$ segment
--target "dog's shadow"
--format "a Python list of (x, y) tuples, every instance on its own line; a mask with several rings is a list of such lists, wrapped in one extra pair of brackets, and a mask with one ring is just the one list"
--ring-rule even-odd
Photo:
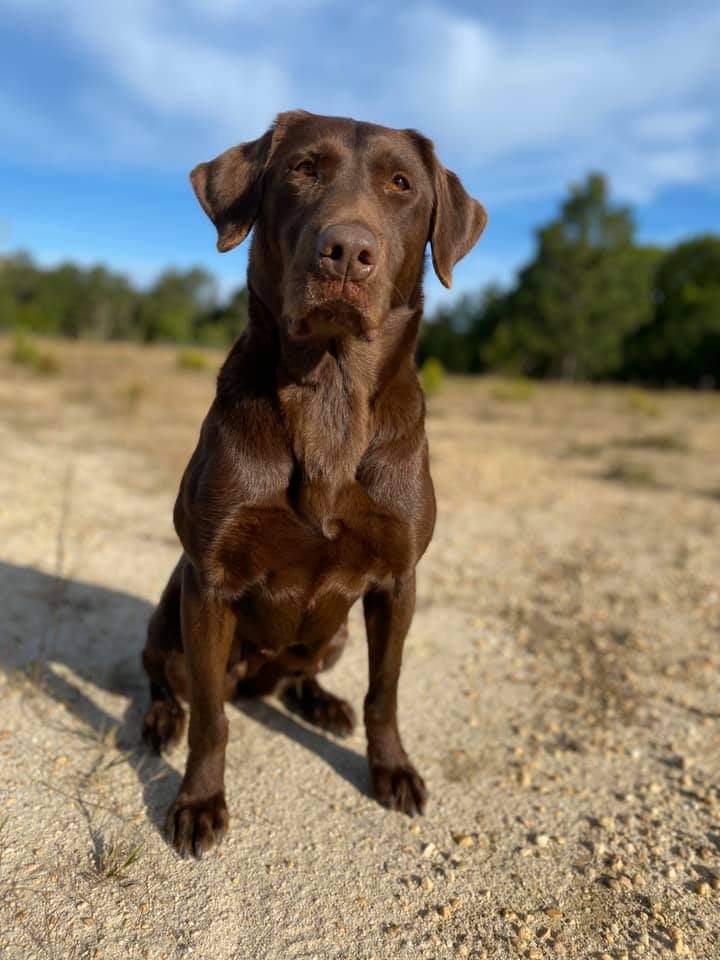
[[(141, 741), (142, 718), (148, 702), (148, 687), (140, 659), (152, 605), (140, 597), (76, 580), (51, 576), (28, 567), (0, 562), (0, 607), (3, 613), (0, 629), (0, 665), (12, 684), (30, 685), (30, 693), (50, 696), (70, 711), (79, 724), (68, 731), (68, 736), (91, 739), (99, 746), (109, 743), (120, 751), (141, 783), (148, 818), (161, 830), (166, 810), (180, 785), (180, 776), (173, 766), (148, 751)], [(241, 700), (233, 702), (245, 715), (278, 735), (285, 736), (318, 756), (360, 792), (367, 793), (367, 769), (364, 757), (301, 723), (267, 700)], [(120, 720), (93, 700), (93, 687), (125, 699)], [(38, 722), (44, 722), (38, 711)]]

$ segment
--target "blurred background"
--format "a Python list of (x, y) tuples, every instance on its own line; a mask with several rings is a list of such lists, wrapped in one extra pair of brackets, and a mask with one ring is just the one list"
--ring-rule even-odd
[(434, 139), (440, 155), (490, 211), (490, 227), (474, 252), (458, 268), (452, 293), (428, 273), (428, 317), (419, 354), (453, 372), (475, 374), (490, 370), (573, 379), (633, 379), (661, 384), (716, 385), (720, 377), (720, 144), (719, 7), (711, 2), (569, 3), (395, 3), (366, 3), (339, 9), (325, 0), (267, 0), (263, 4), (229, 0), (132, 0), (99, 4), (83, 0), (0, 0), (0, 328), (25, 334), (17, 349), (21, 358), (32, 335), (188, 342), (224, 346), (241, 330), (246, 320), (245, 249), (221, 257), (215, 252), (213, 231), (191, 194), (186, 174), (193, 165), (263, 131), (278, 111), (297, 107), (420, 129)]
[[(0, 807), (0, 954), (3, 960), (317, 958), (477, 960), (510, 955), (537, 958), (717, 957), (720, 926), (720, 241), (720, 6), (716, 0), (569, 2), (332, 3), (320, 0), (0, 0)], [(181, 549), (172, 526), (172, 506), (228, 344), (246, 325), (246, 245), (224, 256), (188, 184), (187, 171), (233, 144), (262, 134), (278, 111), (296, 108), (421, 129), (489, 212), (490, 225), (446, 292), (428, 269), (426, 319), (419, 348), (439, 523), (418, 571), (418, 604), (404, 658), (399, 710), (404, 739), (432, 794), (427, 816), (410, 826), (368, 798), (363, 729), (341, 744), (295, 720), (275, 701), (229, 706), (228, 787), (234, 826), (218, 857), (190, 870), (165, 845), (161, 823), (180, 782), (185, 753), (152, 760), (139, 745), (148, 688), (139, 657), (147, 621)], [(352, 610), (349, 648), (327, 683), (361, 710), (368, 675), (360, 609)]]

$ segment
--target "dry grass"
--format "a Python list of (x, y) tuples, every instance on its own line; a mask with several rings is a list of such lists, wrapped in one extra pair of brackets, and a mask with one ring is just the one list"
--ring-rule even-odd
[(661, 411), (661, 405), (657, 397), (653, 396), (650, 392), (642, 389), (631, 388), (625, 392), (625, 404), (626, 408), (629, 412), (647, 417), (656, 417), (660, 415)]
[(491, 395), (494, 399), (502, 402), (521, 403), (526, 403), (530, 401), (535, 394), (535, 387), (530, 381), (520, 378), (515, 379), (499, 380), (491, 387)]
[(95, 862), (95, 870), (98, 878), (105, 881), (113, 881), (125, 886), (137, 881), (130, 877), (131, 870), (140, 860), (143, 847), (142, 843), (128, 848), (127, 844), (110, 842), (106, 844), (100, 843)]
[[(506, 435), (517, 448), (566, 460), (571, 475), (585, 459), (595, 475), (621, 483), (676, 488), (715, 497), (720, 481), (717, 444), (711, 440), (720, 416), (720, 398), (687, 391), (656, 392), (624, 387), (532, 383), (523, 379), (475, 378), (445, 377), (432, 399), (431, 420), (445, 422), (449, 433), (486, 426), (487, 437)], [(90, 448), (96, 444), (145, 453), (160, 471), (159, 477), (174, 484), (191, 452), (201, 420), (214, 393), (214, 374), (225, 357), (222, 351), (124, 344), (35, 340), (32, 346), (42, 354), (51, 350), (57, 364), (52, 379), (37, 377), (32, 367), (7, 361), (12, 344), (3, 349), (0, 338), (0, 400), (5, 418), (28, 432), (57, 429), (69, 419)], [(632, 459), (616, 456), (621, 448), (633, 452)], [(649, 417), (654, 421), (652, 431), (641, 426)], [(672, 466), (665, 459), (671, 452), (674, 456)]]
[(644, 434), (617, 439), (614, 445), (634, 449), (687, 453), (690, 449), (690, 444), (686, 435), (676, 432), (666, 432), (662, 433)]
[[(63, 430), (67, 426), (76, 433), (79, 443), (90, 449), (98, 446), (140, 452), (148, 456), (166, 483), (174, 483), (188, 458), (202, 418), (212, 398), (215, 382), (211, 376), (199, 376), (197, 370), (178, 365), (176, 347), (145, 347), (129, 344), (37, 340), (40, 350), (52, 350), (58, 365), (53, 378), (39, 378), (30, 367), (4, 361), (9, 350), (0, 337), (0, 402), (6, 422), (16, 425), (25, 433)], [(224, 353), (206, 349), (207, 371), (218, 369)]]
[(653, 468), (646, 464), (624, 460), (615, 460), (603, 474), (604, 478), (615, 482), (633, 485), (651, 487), (657, 485), (657, 479)]

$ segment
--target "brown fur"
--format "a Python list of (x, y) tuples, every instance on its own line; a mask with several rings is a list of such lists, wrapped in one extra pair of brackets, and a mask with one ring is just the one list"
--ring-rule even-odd
[[(180, 738), (185, 726), (180, 700), (190, 701), (189, 756), (184, 780), (167, 819), (170, 838), (180, 853), (200, 856), (225, 832), (224, 757), (228, 731), (222, 703), (233, 696), (279, 692), (290, 709), (337, 735), (351, 731), (353, 708), (321, 688), (315, 676), (339, 659), (345, 640), (348, 609), (363, 600), (369, 648), (369, 686), (364, 710), (372, 791), (384, 805), (410, 814), (423, 812), (427, 789), (402, 746), (397, 724), (397, 690), (403, 644), (415, 606), (415, 568), (433, 533), (435, 506), (424, 427), (424, 404), (413, 356), (423, 306), (421, 291), (425, 244), (430, 240), (437, 274), (449, 286), (452, 265), (472, 247), (486, 222), (484, 210), (437, 160), (431, 143), (413, 131), (395, 131), (354, 121), (295, 112), (281, 115), (272, 129), (252, 143), (240, 145), (193, 171), (191, 179), (201, 204), (218, 229), (218, 249), (232, 249), (255, 226), (249, 266), (250, 324), (232, 349), (218, 377), (217, 393), (180, 486), (173, 519), (184, 551), (151, 620), (143, 662), (150, 678), (151, 699), (143, 734), (158, 752)], [(317, 238), (329, 224), (342, 243), (323, 247)]]

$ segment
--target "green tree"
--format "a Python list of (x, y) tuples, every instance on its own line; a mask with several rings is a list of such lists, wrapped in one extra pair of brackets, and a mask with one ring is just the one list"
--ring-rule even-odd
[(70, 262), (45, 271), (36, 266), (26, 254), (19, 254), (0, 261), (0, 327), (17, 328), (39, 333), (76, 337), (88, 336), (104, 339), (133, 336), (138, 296), (126, 278), (100, 266), (84, 269)]
[(21, 252), (0, 259), (0, 327), (5, 328), (24, 327), (30, 329), (43, 320), (34, 308), (42, 278), (29, 255), (25, 252)]
[(558, 217), (538, 231), (536, 255), (520, 273), (516, 285), (503, 304), (495, 302), (496, 320), (491, 338), (481, 352), (488, 365), (510, 368), (529, 375), (556, 376), (577, 379), (607, 377), (618, 373), (623, 365), (623, 345), (628, 334), (649, 321), (652, 309), (652, 277), (660, 253), (652, 248), (637, 247), (634, 243), (634, 223), (629, 209), (610, 205), (606, 181), (601, 174), (591, 174), (584, 183), (572, 187)]
[(196, 317), (194, 325), (194, 340), (209, 345), (222, 346), (232, 342), (243, 332), (248, 322), (248, 291), (246, 287), (242, 287), (235, 291), (226, 303), (216, 305)]
[(651, 380), (717, 386), (720, 382), (720, 236), (706, 235), (681, 243), (664, 256), (657, 269), (654, 292), (655, 310), (651, 321), (628, 340), (626, 347), (628, 373)]
[(450, 305), (439, 307), (423, 325), (419, 339), (418, 360), (421, 365), (428, 359), (434, 358), (440, 361), (445, 369), (457, 373), (480, 373), (487, 367), (482, 353), (485, 345), (494, 332), (502, 314), (501, 306), (504, 302), (504, 295), (496, 285), (489, 285), (478, 294), (466, 294)]
[(468, 373), (470, 365), (470, 359), (467, 340), (467, 332), (474, 310), (474, 303), (472, 297), (466, 296), (448, 307), (439, 307), (427, 322), (423, 323), (418, 346), (418, 361), (421, 367), (430, 359), (439, 361), (446, 370), (456, 373)]
[(162, 274), (140, 302), (138, 321), (142, 339), (147, 342), (162, 341), (190, 341), (194, 339), (194, 323), (198, 316), (211, 310), (215, 306), (217, 298), (215, 281), (211, 274), (201, 268), (194, 268), (188, 271), (168, 270)]

